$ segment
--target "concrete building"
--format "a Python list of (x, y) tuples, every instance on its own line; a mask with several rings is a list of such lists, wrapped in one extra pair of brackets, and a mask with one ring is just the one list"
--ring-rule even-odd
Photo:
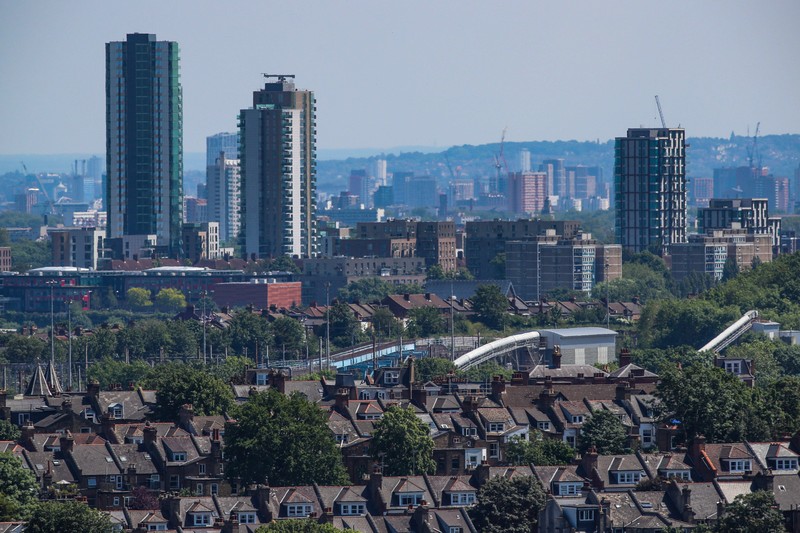
[(687, 196), (685, 170), (686, 155), (685, 148), (685, 131), (680, 128), (665, 128), (659, 129), (633, 128), (628, 130), (626, 137), (617, 137), (615, 144), (615, 195), (617, 240), (623, 248), (634, 253), (656, 249), (664, 253), (671, 244), (686, 242), (687, 228)]
[(241, 282), (219, 283), (214, 285), (211, 297), (218, 306), (231, 308), (252, 306), (256, 309), (289, 308), (300, 305), (302, 300), (302, 291), (301, 282), (278, 282), (270, 277), (265, 279), (254, 279), (247, 282)]
[(226, 151), (220, 151), (212, 164), (207, 167), (207, 220), (219, 223), (221, 239), (226, 242), (234, 240), (238, 237), (241, 226), (241, 191), (240, 160), (231, 156)]
[(548, 229), (554, 230), (555, 235), (569, 239), (577, 234), (580, 224), (576, 221), (556, 221), (525, 219), (514, 221), (495, 220), (491, 221), (467, 221), (466, 226), (465, 251), (467, 267), (472, 274), (478, 279), (495, 279), (500, 277), (496, 267), (492, 262), (500, 254), (505, 253), (505, 242), (512, 240), (522, 240), (531, 239), (545, 234)]
[(104, 242), (106, 235), (105, 229), (96, 227), (70, 227), (68, 228), (53, 228), (48, 230), (51, 243), (52, 265), (62, 267), (74, 267), (90, 269), (98, 269), (98, 260), (102, 257), (105, 246)]
[(692, 190), (692, 194), (690, 200), (695, 207), (708, 207), (710, 201), (714, 196), (714, 182), (713, 178), (707, 177), (696, 177), (691, 180), (693, 185)]
[(112, 239), (132, 235), (156, 235), (158, 247), (170, 255), (180, 255), (183, 198), (182, 183), (183, 168), (182, 91), (179, 76), (179, 48), (177, 42), (157, 41), (154, 34), (128, 34), (126, 41), (106, 43), (106, 173), (105, 207), (108, 213), (107, 236)]
[(702, 234), (715, 230), (735, 229), (739, 228), (745, 230), (749, 233), (763, 235), (770, 235), (772, 239), (772, 246), (776, 247), (780, 245), (781, 222), (780, 217), (769, 217), (769, 201), (765, 198), (741, 198), (739, 199), (709, 199), (708, 208), (698, 209), (698, 232)]
[(221, 257), (220, 252), (220, 235), (219, 224), (216, 222), (207, 222), (203, 223), (185, 223), (182, 232), (183, 248), (186, 256), (193, 264), (204, 259), (217, 259)]
[(699, 235), (690, 235), (687, 243), (676, 244), (670, 248), (669, 262), (673, 277), (678, 282), (693, 273), (705, 274), (711, 276), (716, 280), (722, 279), (726, 261), (730, 258), (735, 260), (737, 268), (741, 271), (750, 269), (756, 257), (760, 262), (768, 262), (772, 260), (772, 239), (770, 235), (764, 234), (753, 234), (741, 229), (728, 229), (724, 230), (710, 230), (707, 234)]
[(514, 215), (525, 215), (529, 216), (541, 213), (544, 207), (546, 197), (547, 175), (545, 172), (519, 172), (509, 174), (509, 178), (507, 194), (509, 203), (508, 208)]
[(621, 278), (621, 247), (617, 245), (602, 245), (593, 240), (590, 234), (579, 233), (572, 239), (558, 238), (552, 230), (546, 235), (531, 240), (511, 241), (506, 242), (506, 279), (512, 282), (516, 292), (523, 300), (538, 301), (550, 292), (556, 290), (573, 290), (589, 293), (596, 283)]
[(571, 196), (564, 163), (564, 159), (560, 158), (556, 159), (544, 159), (539, 169), (547, 174), (547, 194), (551, 196)]
[(416, 228), (416, 236), (417, 244), (416, 255), (425, 259), (427, 268), (437, 264), (446, 272), (456, 271), (457, 266), (456, 261), (457, 257), (456, 250), (455, 223), (443, 221), (436, 222), (426, 221), (419, 221)]
[(11, 247), (0, 247), (0, 272), (10, 272), (12, 267)]
[(239, 132), (221, 132), (206, 138), (206, 152), (207, 160), (206, 167), (214, 166), (221, 152), (225, 152), (225, 157), (229, 159), (239, 159)]
[[(579, 327), (558, 329), (540, 330), (540, 334), (546, 345), (545, 352), (545, 363), (559, 368), (563, 365), (586, 365), (603, 364), (616, 361), (616, 332), (605, 328), (595, 327)], [(589, 379), (593, 376), (584, 376)], [(554, 349), (558, 345), (558, 350)]]
[(317, 255), (316, 222), (316, 106), (313, 91), (296, 89), (292, 76), (279, 76), (277, 81), (267, 81), (263, 89), (253, 92), (253, 107), (240, 111), (240, 147), (242, 206), (241, 220), (246, 252), (250, 257), (267, 258), (280, 256), (311, 257)]
[(519, 154), (519, 168), (521, 173), (529, 172), (531, 169), (531, 155), (529, 150), (525, 148), (522, 148)]

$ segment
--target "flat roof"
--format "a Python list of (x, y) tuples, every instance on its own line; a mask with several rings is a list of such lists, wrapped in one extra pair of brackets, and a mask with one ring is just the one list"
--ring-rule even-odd
[(540, 330), (541, 333), (550, 333), (558, 336), (565, 337), (599, 336), (618, 335), (617, 331), (599, 327), (577, 327), (575, 328), (565, 328)]

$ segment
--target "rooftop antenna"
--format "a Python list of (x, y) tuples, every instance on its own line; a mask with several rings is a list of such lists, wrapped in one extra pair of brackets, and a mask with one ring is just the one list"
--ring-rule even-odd
[(662, 128), (666, 129), (667, 128), (665, 120), (659, 98), (659, 96), (655, 94), (655, 98), (662, 126)]
[(272, 74), (262, 73), (263, 77), (268, 78), (277, 78), (280, 82), (286, 81), (287, 78), (295, 78), (295, 74)]

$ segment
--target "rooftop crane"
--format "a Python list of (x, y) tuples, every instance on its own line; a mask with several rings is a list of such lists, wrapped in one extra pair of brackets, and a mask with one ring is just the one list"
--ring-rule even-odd
[(655, 99), (657, 106), (662, 126), (662, 128), (666, 129), (667, 127), (658, 95), (655, 95)]
[[(47, 214), (55, 214), (55, 208), (54, 203), (51, 199), (38, 174), (34, 173), (33, 175), (35, 178), (39, 186), (39, 189), (44, 196), (48, 208)], [(28, 170), (24, 162), (20, 161), (22, 167), (24, 171), (26, 176), (31, 174)]]
[(505, 127), (502, 132), (499, 153), (495, 154), (494, 158), (495, 160), (495, 167), (496, 171), (495, 182), (492, 192), (499, 192), (500, 179), (501, 175), (501, 171), (505, 166), (505, 171), (508, 172), (508, 166), (504, 154), (504, 143), (507, 131), (507, 127)]
[(750, 168), (754, 168), (754, 159), (757, 163), (760, 168), (761, 166), (761, 159), (759, 153), (758, 154), (757, 139), (759, 134), (760, 126), (760, 122), (758, 122), (755, 131), (752, 141), (752, 144), (747, 148), (748, 160)]

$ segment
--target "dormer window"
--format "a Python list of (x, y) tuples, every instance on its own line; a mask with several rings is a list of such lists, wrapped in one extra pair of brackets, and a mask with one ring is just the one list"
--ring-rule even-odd
[(399, 371), (388, 371), (384, 373), (384, 384), (389, 385), (393, 385), (399, 382)]
[(736, 473), (744, 472), (752, 470), (752, 464), (750, 460), (727, 460), (728, 470), (729, 472)]
[(172, 461), (175, 462), (185, 462), (187, 457), (185, 452), (174, 452), (170, 455), (172, 455)]
[(240, 524), (256, 524), (256, 512), (238, 512), (238, 520)]
[(774, 470), (794, 470), (798, 468), (798, 458), (777, 458), (775, 459), (771, 459), (770, 462)]
[(463, 427), (462, 430), (462, 435), (465, 436), (476, 436), (477, 434), (477, 428), (473, 427)]
[(741, 361), (725, 361), (725, 371), (737, 375), (741, 374)]
[(450, 505), (470, 505), (475, 503), (475, 492), (454, 492), (450, 494)]
[(548, 431), (550, 430), (550, 422), (548, 421), (541, 421), (537, 423), (537, 427), (539, 430)]
[(309, 504), (286, 504), (286, 515), (289, 517), (295, 517), (306, 518), (311, 514), (312, 510), (312, 506)]
[(336, 442), (339, 444), (346, 444), (348, 441), (348, 434), (344, 433), (340, 434), (336, 434), (335, 436), (336, 438)]
[(108, 410), (109, 414), (113, 416), (116, 419), (123, 419), (123, 408), (122, 404), (117, 403), (109, 405)]
[(340, 503), (339, 508), (340, 514), (344, 516), (355, 516), (362, 515), (366, 514), (366, 507), (364, 503)]
[(504, 423), (500, 422), (499, 423), (495, 422), (493, 423), (489, 423), (487, 427), (487, 431), (494, 433), (499, 433), (504, 431), (505, 425)]
[(639, 482), (642, 476), (641, 472), (616, 472), (616, 484), (635, 484)]
[(362, 400), (367, 400), (371, 399), (370, 391), (363, 390), (359, 392), (359, 399)]
[(582, 483), (574, 482), (576, 483), (555, 483), (555, 494), (561, 496), (568, 496), (580, 494), (582, 486)]
[(423, 493), (399, 493), (398, 496), (398, 504), (401, 506), (415, 506), (420, 504), (423, 498)]
[(256, 385), (261, 386), (266, 386), (268, 383), (268, 375), (265, 373), (257, 373), (256, 376)]
[(92, 422), (95, 422), (95, 413), (93, 409), (88, 408), (84, 410), (83, 414), (86, 420), (88, 420)]
[(572, 415), (571, 419), (573, 424), (582, 424), (584, 420), (584, 419), (583, 415)]
[(211, 513), (192, 513), (193, 521), (193, 526), (206, 526), (211, 524)]

